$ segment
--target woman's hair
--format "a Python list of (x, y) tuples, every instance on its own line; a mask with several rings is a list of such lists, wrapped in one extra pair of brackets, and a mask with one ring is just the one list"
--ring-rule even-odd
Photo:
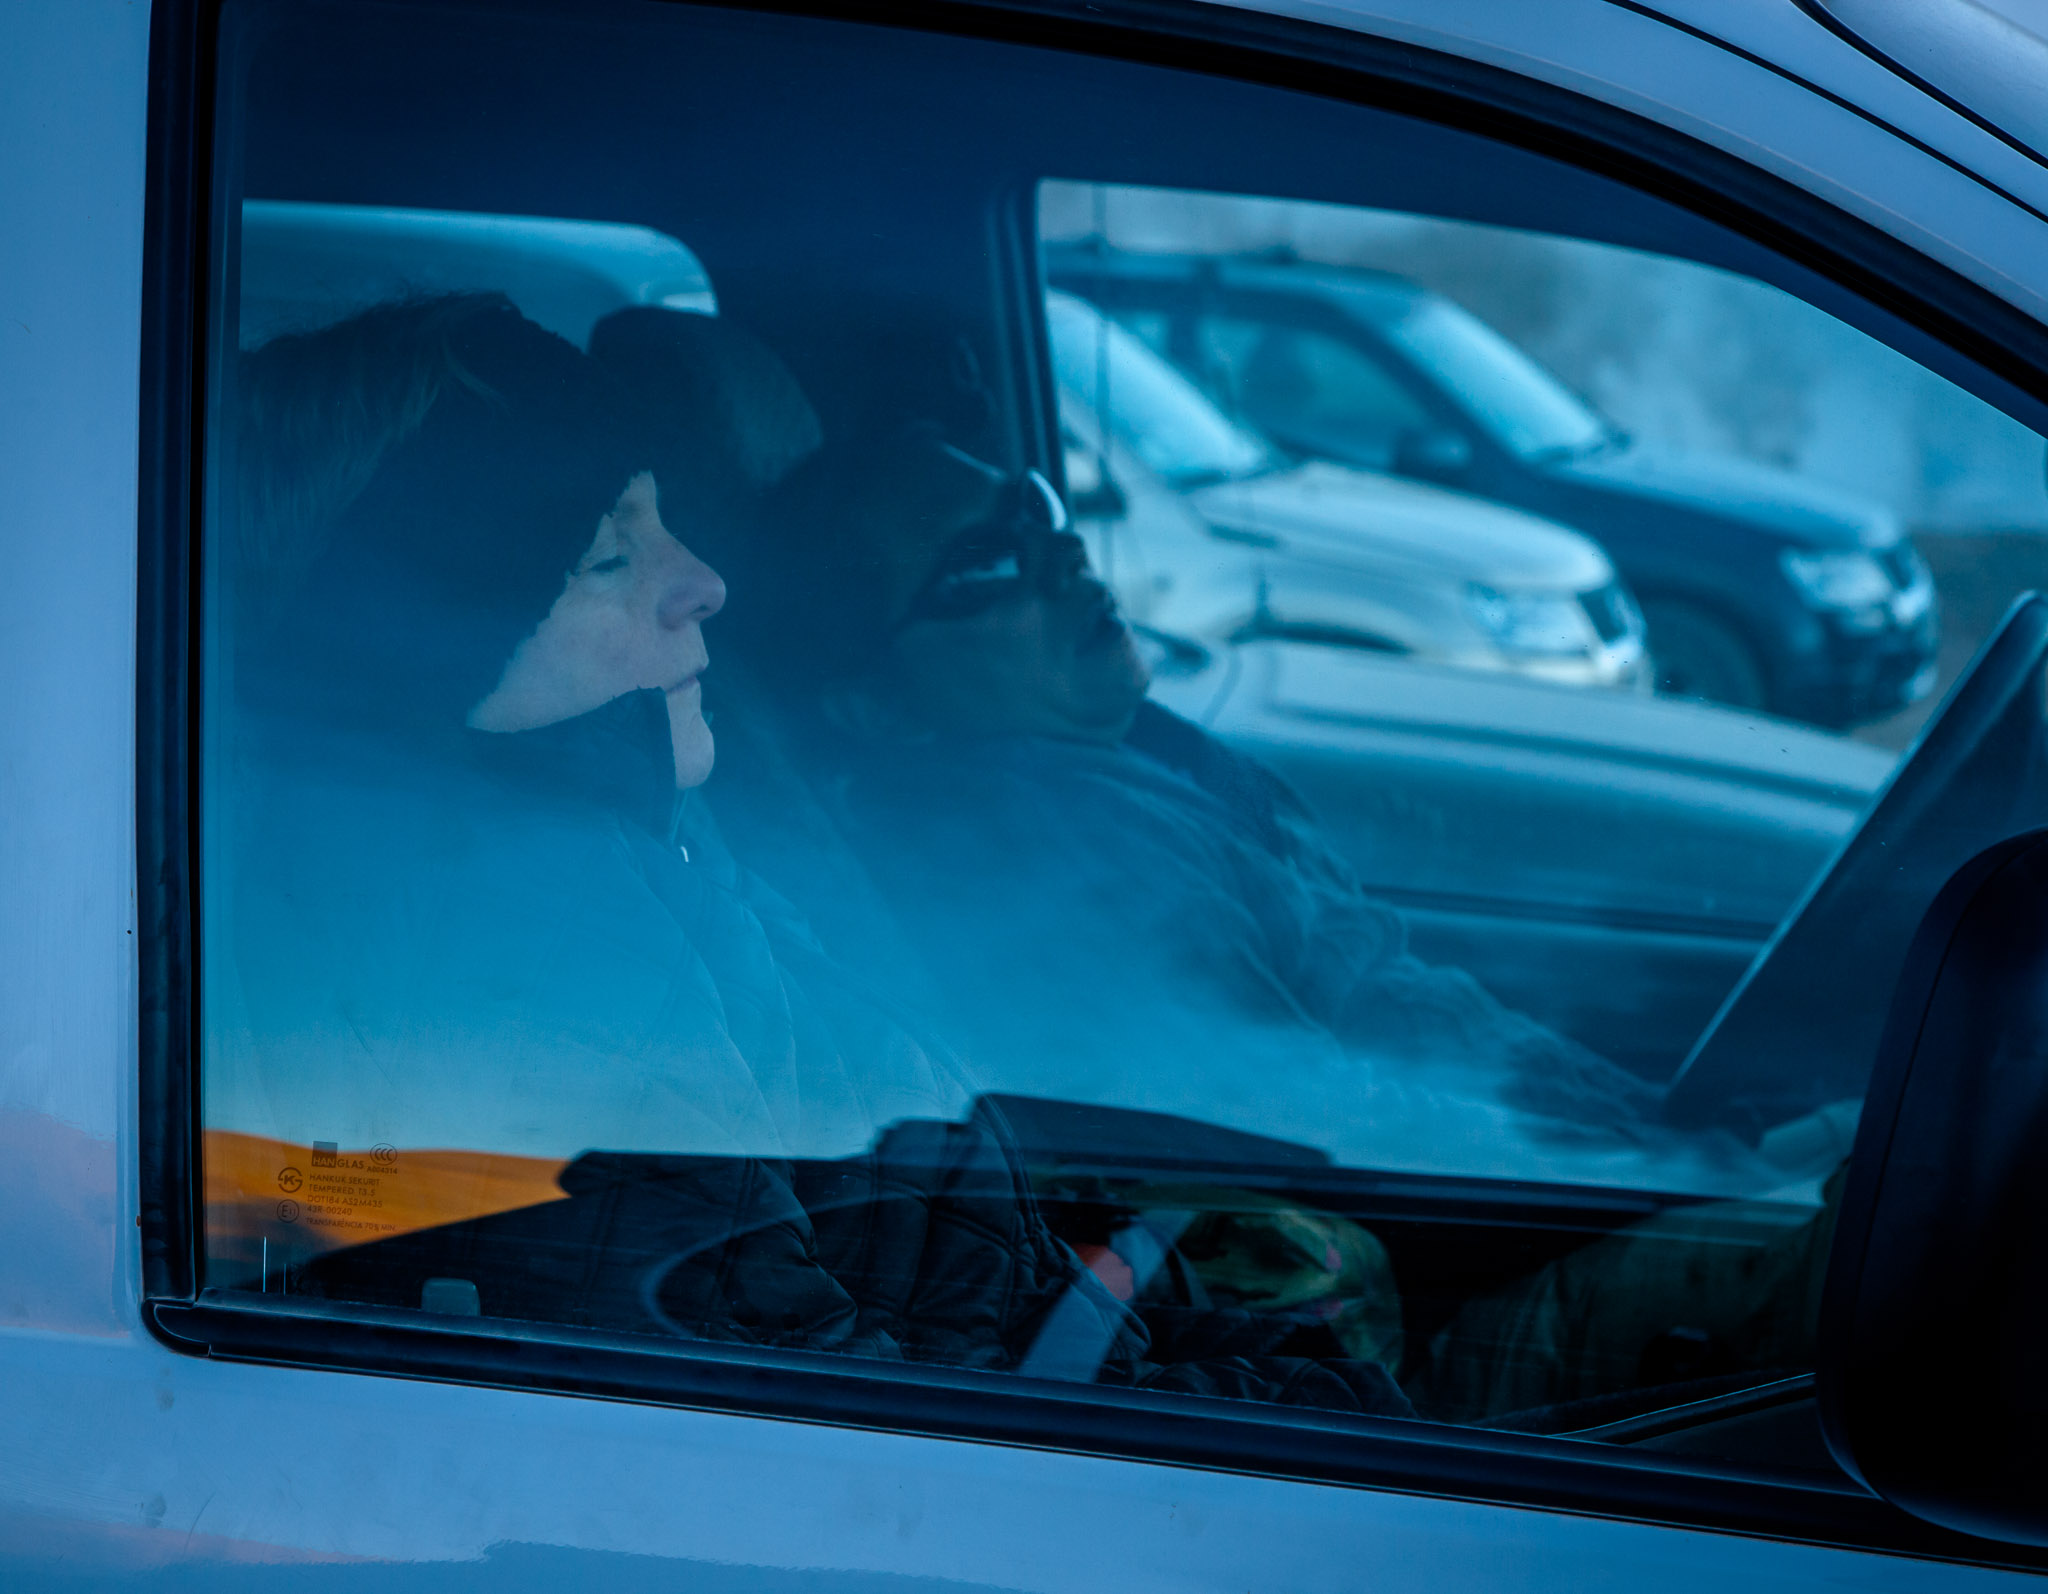
[(590, 353), (656, 440), (659, 476), (710, 494), (740, 515), (823, 446), (822, 427), (805, 393), (783, 362), (752, 334), (726, 317), (648, 306), (618, 310), (598, 321), (589, 338)]
[(463, 334), (481, 321), (517, 312), (498, 294), (460, 294), (377, 305), (319, 331), (282, 335), (241, 357), (236, 374), (236, 513), (243, 579), (279, 592), (319, 556), (324, 532), (367, 487), (389, 451), (415, 434), (445, 388), (457, 385), (486, 400), (496, 397), (462, 352)]
[(244, 357), (237, 432), (238, 538), (252, 586), (239, 603), (250, 643), (241, 679), (280, 710), (373, 726), (458, 731), (469, 709), (495, 685), (513, 649), (545, 616), (621, 491), (652, 459), (608, 382), (583, 352), (523, 317), (500, 295), (463, 295), (377, 306), (320, 331), (280, 338)]

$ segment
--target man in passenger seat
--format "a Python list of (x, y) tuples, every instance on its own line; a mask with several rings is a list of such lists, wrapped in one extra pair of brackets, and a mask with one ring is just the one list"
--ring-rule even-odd
[[(1427, 966), (1405, 951), (1398, 915), (1369, 899), (1282, 780), (1151, 702), (1134, 640), (1042, 480), (1006, 476), (922, 431), (849, 462), (820, 462), (784, 496), (777, 540), (755, 561), (785, 607), (742, 640), (792, 695), (816, 694), (808, 754), (828, 769), (840, 816), (931, 971), (948, 1020), (994, 1085), (1016, 1092), (1161, 1109), (1316, 1143), (1377, 1166), (1550, 1171), (1585, 1177), (1632, 1157), (1725, 1162), (1732, 1182), (1757, 1170), (1731, 1142), (1683, 1139), (1647, 1121), (1654, 1092), (1633, 1077), (1495, 1002), (1462, 971)], [(1596, 1245), (1471, 1306), (1411, 1370), (1425, 1412), (1468, 1421), (1716, 1371), (1800, 1366), (1829, 1230), (1829, 1212), (1754, 1253), (1695, 1243), (1686, 1213)]]
[[(987, 1085), (1014, 1092), (1165, 1110), (1325, 1145), (1349, 1161), (1431, 1170), (1588, 1176), (1679, 1161), (1721, 1165), (1732, 1185), (1760, 1171), (1732, 1143), (1682, 1140), (1644, 1121), (1652, 1091), (1574, 1044), (1501, 1007), (1460, 971), (1427, 967), (1405, 952), (1398, 916), (1366, 897), (1283, 781), (1144, 699), (1147, 676), (1129, 634), (1042, 481), (999, 473), (922, 431), (856, 456), (814, 460), (779, 492), (776, 519), (719, 556), (754, 602), (733, 604), (734, 642), (772, 686), (743, 693), (745, 733), (719, 779), (735, 848), (797, 899), (837, 953), (947, 1021)], [(1480, 1301), (1422, 1352), (1410, 1375), (1426, 1411), (1467, 1421), (1732, 1367), (1796, 1367), (1809, 1336), (1827, 1214), (1752, 1257), (1693, 1243), (1684, 1216), (1600, 1243)], [(1314, 1293), (1321, 1245), (1365, 1249), (1346, 1289), (1372, 1301), (1325, 1300), (1319, 1311), (1366, 1310), (1356, 1330), (1398, 1357), (1399, 1305), (1376, 1241), (1340, 1224), (1312, 1245), (1259, 1218), (1245, 1192), (1180, 1187), (1159, 1197), (1251, 1234), (1252, 1288), (1271, 1302)], [(635, 368), (642, 402), (677, 423), (697, 413), (662, 376), (660, 312), (632, 312), (593, 348)]]
[[(723, 751), (717, 796), (723, 826), (736, 851), (801, 900), (835, 955), (866, 970), (918, 1013), (937, 1011), (936, 988), (836, 823), (789, 757), (774, 698), (725, 655), (711, 682)], [(1341, 1219), (1273, 1210), (1274, 1202), (1234, 1190), (1186, 1235), (1223, 1301), (1260, 1308), (1262, 1325), (1236, 1319), (1225, 1337), (1244, 1351), (1262, 1337), (1391, 1367), (1401, 1360), (1402, 1318), (1384, 1252), (1370, 1236)], [(795, 381), (764, 348), (728, 320), (635, 308), (598, 323), (591, 351), (693, 460), (714, 444), (741, 482), (724, 495), (762, 494), (818, 445), (818, 425)], [(1234, 1320), (1230, 1314), (1203, 1310), (1203, 1283), (1181, 1277), (1182, 1288), (1163, 1294), (1155, 1285), (1137, 1302), (1153, 1332), (1167, 1336), (1174, 1359), (1188, 1358)], [(737, 535), (702, 537), (705, 547), (735, 574), (726, 616), (757, 629), (777, 598), (776, 584), (754, 568), (743, 512), (728, 518)], [(1117, 1254), (1074, 1233), (1084, 1255), (1124, 1300), (1138, 1288)], [(705, 474), (701, 463), (674, 478)]]
[(827, 768), (844, 824), (945, 994), (949, 1020), (1003, 1088), (1189, 1113), (1295, 1139), (1313, 1127), (1331, 1148), (1394, 1160), (1454, 1136), (1479, 1153), (1511, 1133), (1574, 1157), (1642, 1144), (1656, 1093), (1643, 1081), (1493, 1000), (1468, 974), (1414, 958), (1397, 913), (1367, 896), (1284, 781), (1146, 698), (1148, 678), (1134, 638), (1042, 478), (1007, 476), (926, 432), (909, 431), (858, 457), (816, 462), (787, 493), (759, 579), (774, 586), (779, 604), (740, 629), (738, 646), (819, 711), (810, 721), (809, 757)]

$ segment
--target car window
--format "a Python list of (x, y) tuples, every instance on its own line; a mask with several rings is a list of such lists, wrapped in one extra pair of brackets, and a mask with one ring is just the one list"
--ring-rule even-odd
[[(1635, 1441), (1702, 1403), (1770, 1420), (1699, 1441), (1744, 1464), (1819, 1467), (1807, 1377), (1834, 1202), (1899, 941), (1952, 854), (1986, 832), (2036, 823), (2037, 794), (1959, 731), (1912, 744), (2011, 598), (2048, 568), (2040, 416), (2017, 391), (1805, 265), (1658, 196), (1455, 125), (1181, 70), (836, 20), (653, 4), (582, 10), (232, 6), (223, 35), (194, 602), (200, 1286), (253, 1354), (522, 1383), (540, 1346), (571, 1347), (579, 1388), (661, 1399), (687, 1368), (725, 1368), (724, 1403), (839, 1416), (818, 1381), (859, 1383), (863, 1422), (948, 1427), (902, 1392), (972, 1390), (1037, 1443), (1084, 1444), (1051, 1384), (1133, 1411), (1297, 1411)], [(1268, 350), (1313, 397), (1281, 415)], [(1189, 331), (1188, 296), (1247, 295)], [(1426, 420), (1462, 411), (1512, 446)]]
[(1475, 317), (1443, 299), (1427, 299), (1385, 325), (1385, 335), (1401, 351), (1432, 372), (1465, 401), (1481, 424), (1508, 448), (1525, 457), (1565, 457), (1599, 448), (1609, 440), (1612, 428), (1518, 348)]
[(1134, 450), (1146, 467), (1177, 486), (1192, 487), (1251, 477), (1270, 467), (1274, 456), (1266, 441), (1222, 414), (1188, 379), (1121, 326), (1082, 301), (1056, 291), (1047, 297), (1046, 308), (1054, 372), (1065, 394), (1086, 405), (1092, 398), (1109, 420), (1111, 432)]
[(1315, 329), (1221, 315), (1201, 315), (1196, 326), (1196, 359), (1233, 408), (1273, 435), (1308, 453), (1323, 453), (1334, 441), (1358, 461), (1390, 469), (1403, 434), (1415, 435), (1429, 429), (1431, 416), (1385, 367), (1357, 348)]
[(1112, 314), (1116, 323), (1157, 354), (1171, 359), (1173, 342), (1172, 337), (1173, 317), (1168, 311), (1137, 309), (1119, 307)]

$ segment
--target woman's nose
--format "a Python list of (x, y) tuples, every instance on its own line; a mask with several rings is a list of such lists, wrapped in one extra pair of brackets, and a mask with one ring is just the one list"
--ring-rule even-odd
[(719, 612), (726, 600), (725, 584), (717, 572), (681, 545), (677, 545), (674, 567), (666, 573), (666, 584), (657, 608), (657, 619), (664, 628), (677, 629), (692, 623), (701, 623)]

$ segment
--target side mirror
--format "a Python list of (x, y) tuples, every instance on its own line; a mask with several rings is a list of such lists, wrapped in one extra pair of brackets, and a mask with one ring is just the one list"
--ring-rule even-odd
[(1470, 440), (1462, 433), (1446, 428), (1405, 429), (1395, 437), (1392, 454), (1392, 468), (1397, 474), (1439, 480), (1454, 480), (1464, 475), (1472, 463), (1473, 451)]
[(1066, 500), (1069, 513), (1077, 520), (1110, 520), (1124, 518), (1128, 513), (1128, 501), (1100, 454), (1083, 445), (1068, 439), (1063, 448), (1063, 468), (1066, 484)]
[(1919, 1518), (1962, 1532), (2027, 1545), (2048, 1545), (2048, 831), (2037, 830), (1982, 852), (1950, 880), (1922, 921), (1896, 989), (1843, 1196), (1822, 1307), (1818, 1386), (1824, 1430), (1837, 1459), (1878, 1494)]

